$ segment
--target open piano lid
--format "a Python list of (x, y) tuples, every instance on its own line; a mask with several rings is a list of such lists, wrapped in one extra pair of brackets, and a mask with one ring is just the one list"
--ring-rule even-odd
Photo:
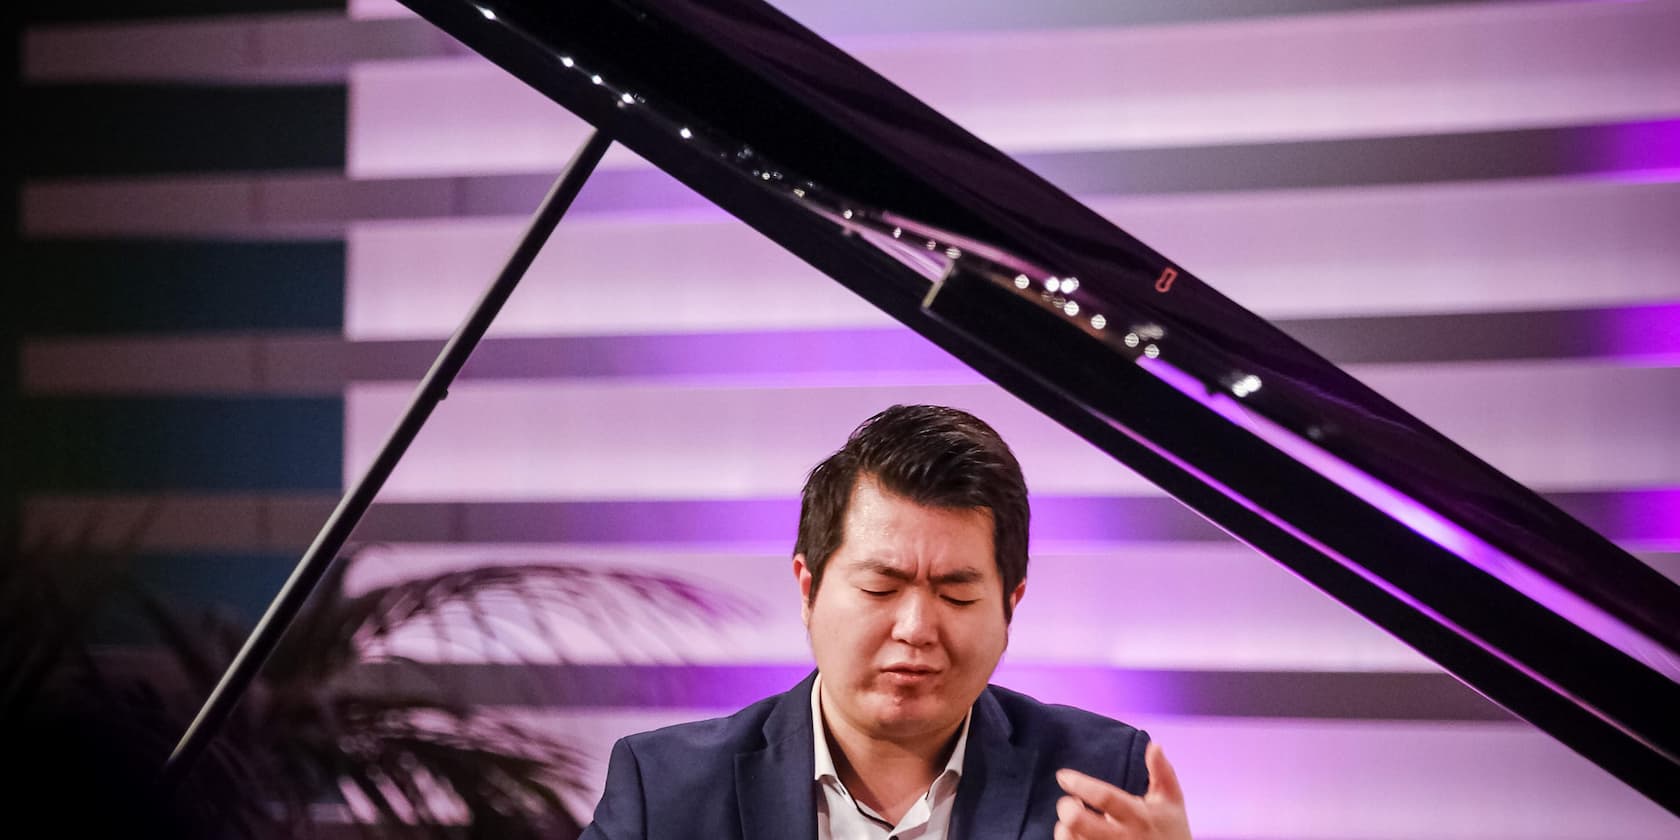
[(758, 0), (401, 0), (425, 18), (1158, 485), (1190, 507), (1408, 643), (1481, 693), (1546, 731), (1671, 811), (1680, 814), (1680, 588), (1538, 496), (1484, 463), (1194, 276), (778, 11)]

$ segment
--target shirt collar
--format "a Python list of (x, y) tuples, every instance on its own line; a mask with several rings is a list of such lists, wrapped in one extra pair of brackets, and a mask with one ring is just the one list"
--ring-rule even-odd
[[(828, 745), (820, 702), (821, 677), (820, 672), (813, 682), (810, 701), (813, 726), (814, 756), (814, 780), (821, 782), (830, 779), (839, 782), (839, 777)], [(949, 774), (960, 778), (965, 755), (972, 713), (972, 708), (964, 718), (956, 744), (939, 778)]]

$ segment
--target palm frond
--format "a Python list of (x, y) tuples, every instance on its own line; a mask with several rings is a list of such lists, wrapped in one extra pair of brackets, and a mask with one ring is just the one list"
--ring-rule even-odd
[[(296, 834), (310, 803), (342, 799), (369, 821), (369, 837), (388, 828), (426, 836), (575, 837), (582, 827), (563, 805), (563, 795), (586, 788), (582, 756), (560, 740), (459, 702), (425, 665), (403, 655), (418, 640), (430, 639), (481, 661), (569, 661), (577, 651), (608, 651), (622, 658), (681, 656), (687, 638), (752, 614), (740, 600), (667, 575), (564, 564), (510, 563), (438, 573), (349, 593), (344, 586), (354, 556), (336, 562), (279, 645), (217, 742), (257, 758), (227, 773), (230, 797), (241, 784), (268, 788), (260, 802), (272, 825), (290, 825)], [(243, 636), (226, 618), (211, 616), (195, 629), (159, 600), (142, 594), (138, 602), (186, 677), (188, 695), (202, 696), (225, 668)], [(370, 678), (369, 664), (380, 666), (388, 681)], [(255, 828), (255, 817), (238, 814)]]

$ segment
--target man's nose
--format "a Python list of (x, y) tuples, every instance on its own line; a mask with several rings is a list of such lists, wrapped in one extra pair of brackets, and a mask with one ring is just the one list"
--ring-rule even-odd
[(931, 593), (913, 590), (900, 599), (893, 629), (893, 636), (895, 640), (918, 647), (932, 644), (937, 638), (936, 610)]

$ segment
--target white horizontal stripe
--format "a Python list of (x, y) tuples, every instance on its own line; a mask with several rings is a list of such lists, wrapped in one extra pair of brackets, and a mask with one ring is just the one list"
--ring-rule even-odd
[[(497, 321), (497, 335), (606, 334), (625, 332), (675, 332), (702, 329), (801, 328), (894, 324), (891, 318), (739, 221), (649, 224), (570, 219), (558, 228)], [(353, 225), (347, 243), (345, 335), (358, 339), (448, 335), (495, 273), (524, 228), (523, 222), (487, 219)]]
[[(1680, 28), (1680, 8), (1670, 3), (1497, 3), (1333, 16), (1310, 16), (1133, 28), (904, 36), (846, 40), (855, 57), (991, 144), (1010, 152), (1172, 146), (1470, 131), (1642, 118), (1680, 110), (1680, 59), (1670, 34)], [(586, 125), (509, 74), (479, 58), (362, 63), (351, 70), (349, 171), (359, 177), (525, 172), (558, 169), (587, 132)], [(630, 165), (631, 157), (608, 158), (607, 165)]]
[[(1168, 21), (1219, 20), (1223, 18), (1333, 13), (1392, 7), (1423, 6), (1455, 2), (1474, 3), (1484, 0), (1249, 0), (1235, 8), (1218, 0), (1135, 0), (1119, 6), (1102, 0), (1051, 0), (1026, 8), (971, 3), (966, 0), (922, 0), (911, 9), (895, 0), (855, 0), (846, 4), (830, 0), (774, 0), (768, 4), (827, 37), (861, 34), (902, 33), (932, 33), (1029, 27), (1064, 28), (1075, 26), (1156, 24)], [(348, 0), (349, 15), (357, 19), (408, 19), (415, 15), (397, 0)]]
[[(1613, 837), (1623, 840), (1671, 840), (1676, 818), (1554, 740), (1525, 724), (1468, 724), (1210, 719), (1130, 718), (1127, 722), (1147, 730), (1163, 747), (1183, 785), (1191, 824), (1197, 836), (1262, 840), (1578, 840)], [(518, 718), (560, 736), (590, 754), (593, 784), (587, 814), (604, 783), (606, 758), (613, 741), (627, 734), (734, 710), (646, 711), (626, 709), (613, 712), (528, 712)], [(1080, 705), (1103, 712), (1103, 698), (1066, 698)]]
[(1504, 182), (1088, 199), (1092, 208), (1258, 314), (1269, 317), (1534, 309), (1672, 299), (1680, 295), (1680, 241), (1674, 237), (1672, 220), (1680, 218), (1680, 183), (1606, 183), (1558, 179)]
[[(564, 542), (589, 557), (637, 553), (750, 556), (783, 553), (794, 539), (797, 498), (744, 501), (554, 502), (375, 504), (372, 523), (359, 528), (355, 539), (389, 543), (430, 543), (473, 546), (486, 552), (543, 552), (545, 546)], [(317, 533), (338, 500), (331, 494), (99, 494), (36, 494), (25, 499), (26, 545), (61, 539), (72, 533), (101, 548), (150, 553), (301, 553)], [(1033, 550), (1042, 555), (1087, 555), (1151, 549), (1199, 550), (1225, 541), (1215, 528), (1157, 493), (1097, 498), (1039, 496)], [(1601, 528), (1661, 574), (1680, 582), (1680, 545), (1654, 523), (1620, 522), (1587, 512), (1587, 522)], [(1564, 507), (1586, 505), (1588, 510), (1634, 510), (1650, 497), (1640, 489), (1591, 491), (1559, 497)], [(602, 514), (608, 515), (621, 518), (598, 527), (584, 527), (577, 517)], [(660, 516), (684, 517), (684, 529), (672, 530)], [(1134, 527), (1134, 518), (1164, 514), (1169, 518)], [(704, 519), (720, 514), (731, 518), (725, 523)]]
[[(1043, 493), (1138, 493), (1150, 485), (1091, 446), (992, 384), (856, 387), (795, 391), (551, 384), (463, 383), (454, 389), (384, 489), (386, 500), (719, 498), (792, 495), (808, 468), (834, 449), (858, 422), (894, 402), (933, 402), (968, 408), (995, 425), (1019, 455), (1031, 488)], [(1673, 446), (1673, 418), (1680, 417), (1680, 369), (1603, 368), (1592, 364), (1551, 363), (1366, 370), (1362, 380), (1519, 481), (1546, 489), (1680, 484), (1680, 447)], [(358, 384), (346, 394), (345, 476), (359, 475), (410, 396), (407, 385)]]
[[(1670, 221), (1680, 217), (1680, 185), (1539, 181), (1505, 183), (1090, 199), (1092, 207), (1255, 312), (1268, 317), (1526, 309), (1599, 305), (1680, 298), (1680, 251)], [(596, 334), (889, 325), (892, 320), (749, 228), (735, 221), (616, 220), (572, 217), (561, 225), (496, 323), (498, 335)], [(348, 237), (345, 333), (354, 339), (440, 337), (451, 333), (524, 229), (523, 219), (441, 219), (352, 225)]]
[[(1147, 483), (1029, 407), (989, 384), (908, 388), (842, 388), (807, 391), (735, 389), (660, 389), (592, 386), (534, 387), (468, 383), (455, 387), (385, 486), (387, 500), (625, 498), (716, 498), (793, 495), (809, 468), (839, 445), (858, 422), (894, 402), (925, 401), (971, 408), (997, 427), (1021, 459), (1031, 487), (1040, 492), (1142, 491)], [(346, 391), (345, 475), (359, 474), (407, 400), (409, 387), (358, 384)]]
[(413, 12), (396, 0), (347, 0), (347, 12), (354, 19), (377, 19), (409, 17), (413, 16)]

